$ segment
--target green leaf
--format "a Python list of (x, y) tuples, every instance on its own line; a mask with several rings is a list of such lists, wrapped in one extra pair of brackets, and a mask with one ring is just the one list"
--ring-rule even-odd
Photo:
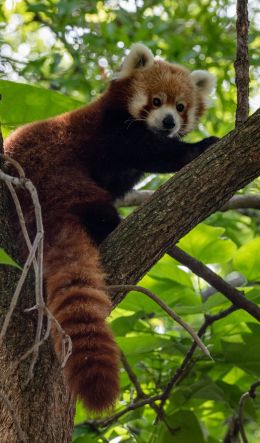
[(137, 354), (148, 353), (157, 349), (161, 347), (170, 346), (170, 340), (166, 338), (140, 333), (136, 336), (132, 337), (117, 337), (117, 341), (120, 348), (129, 355), (133, 355)]
[(153, 278), (171, 280), (181, 285), (192, 288), (191, 273), (186, 272), (180, 268), (180, 264), (175, 260), (166, 254), (162, 258), (149, 272), (149, 276)]
[(259, 357), (260, 353), (260, 349), (259, 334), (258, 336), (251, 334), (243, 334), (243, 339), (244, 343), (234, 343), (222, 340), (222, 348), (224, 357), (226, 361), (232, 363), (246, 371), (259, 377), (260, 371), (260, 361)]
[(163, 426), (158, 443), (168, 443), (172, 442), (177, 443), (185, 443), (189, 442), (196, 443), (205, 443), (206, 441), (202, 432), (200, 424), (194, 413), (190, 411), (183, 410), (175, 413), (167, 417), (167, 422), (170, 427), (172, 431)]
[(214, 227), (204, 224), (200, 224), (194, 228), (191, 232), (181, 239), (177, 245), (191, 255), (195, 257), (203, 262), (208, 264), (219, 263), (224, 263), (228, 261), (233, 257), (236, 250), (236, 246), (235, 243), (228, 239), (221, 238), (226, 229), (218, 227)]
[(66, 96), (54, 91), (31, 85), (17, 83), (5, 80), (0, 80), (0, 92), (2, 96), (2, 99), (0, 103), (0, 121), (2, 125), (11, 128), (25, 124), (32, 121), (45, 119), (82, 106), (80, 102), (70, 97)]
[(234, 268), (246, 276), (249, 281), (260, 279), (260, 238), (257, 238), (242, 246), (236, 253), (234, 257), (233, 262)]
[(111, 329), (112, 327), (113, 333), (117, 336), (125, 336), (128, 332), (132, 331), (136, 322), (144, 315), (143, 311), (141, 311), (129, 316), (125, 316), (117, 318), (110, 323)]
[(0, 264), (2, 264), (12, 266), (17, 268), (21, 270), (22, 268), (6, 253), (1, 247), (0, 250)]

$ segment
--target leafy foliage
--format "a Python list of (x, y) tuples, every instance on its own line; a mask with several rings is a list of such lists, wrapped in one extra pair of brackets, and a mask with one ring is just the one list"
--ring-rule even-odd
[[(234, 2), (230, 0), (176, 1), (107, 1), (89, 2), (61, 0), (17, 0), (4, 2), (0, 11), (0, 32), (2, 68), (0, 118), (5, 135), (17, 125), (55, 115), (75, 108), (102, 91), (109, 75), (118, 67), (127, 48), (135, 41), (143, 41), (156, 53), (193, 69), (208, 69), (217, 75), (218, 85), (214, 105), (198, 129), (191, 135), (191, 139), (210, 133), (222, 136), (234, 126), (235, 94), (233, 62), (235, 50)], [(84, 422), (88, 416), (82, 405), (78, 402), (74, 438), (74, 443), (105, 442), (117, 443), (122, 442), (154, 443), (183, 442), (214, 443), (222, 441), (228, 426), (228, 420), (237, 413), (239, 398), (260, 375), (259, 325), (245, 311), (237, 311), (213, 324), (206, 332), (204, 339), (215, 361), (210, 361), (197, 349), (184, 377), (175, 385), (166, 405), (166, 421), (153, 426), (155, 411), (148, 406), (131, 411), (102, 430)], [(110, 323), (117, 340), (146, 395), (151, 396), (161, 391), (181, 364), (191, 344), (190, 336), (177, 325), (151, 300), (132, 291), (112, 314)], [(259, 220), (256, 211), (215, 213), (180, 241), (179, 246), (212, 268), (225, 278), (238, 271), (245, 279), (245, 294), (252, 301), (260, 303), (259, 276)], [(142, 280), (141, 284), (159, 296), (198, 331), (205, 314), (212, 315), (228, 307), (229, 303), (224, 296), (216, 292), (208, 298), (204, 296), (207, 284), (166, 254)], [(259, 419), (259, 396), (253, 403), (248, 400), (245, 407), (246, 429), (250, 443), (259, 442), (260, 434), (256, 424)], [(136, 394), (127, 372), (121, 369), (121, 397), (116, 411), (123, 410)], [(257, 62), (256, 54), (259, 43), (252, 14), (250, 36), (251, 63), (254, 67)], [(146, 176), (140, 185), (141, 189), (156, 189), (166, 176)], [(258, 193), (260, 188), (258, 180), (241, 192)], [(0, 249), (0, 263), (13, 264), (4, 252)], [(256, 78), (251, 81), (252, 98), (257, 84)]]
[(20, 269), (21, 269), (19, 265), (1, 248), (0, 249), (0, 264), (8, 265), (11, 266), (16, 267)]

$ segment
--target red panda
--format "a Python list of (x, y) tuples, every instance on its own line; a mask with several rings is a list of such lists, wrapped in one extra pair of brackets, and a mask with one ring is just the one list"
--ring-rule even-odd
[[(119, 362), (119, 353), (113, 337), (105, 321), (111, 310), (111, 304), (105, 291), (101, 289), (106, 283), (99, 261), (98, 245), (121, 221), (112, 202), (129, 191), (145, 172), (175, 172), (200, 154), (217, 140), (214, 136), (192, 144), (181, 141), (181, 137), (191, 131), (205, 110), (208, 96), (214, 86), (214, 76), (204, 71), (190, 72), (181, 66), (155, 59), (149, 49), (141, 44), (134, 44), (118, 73), (111, 82), (108, 88), (98, 99), (87, 106), (44, 121), (36, 122), (17, 129), (4, 143), (5, 153), (20, 163), (38, 190), (42, 210), (45, 233), (44, 262), (44, 275), (47, 305), (71, 339), (73, 347), (72, 354), (65, 367), (64, 374), (72, 393), (81, 397), (90, 411), (103, 412), (115, 403), (119, 390), (118, 370)], [(32, 209), (25, 196), (20, 194), (30, 232), (34, 231)], [(60, 354), (61, 345), (59, 336), (53, 330), (52, 334), (56, 353)]]

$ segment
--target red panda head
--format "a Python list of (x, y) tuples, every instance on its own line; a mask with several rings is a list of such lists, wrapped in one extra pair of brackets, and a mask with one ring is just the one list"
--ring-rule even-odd
[(179, 65), (166, 62), (160, 59), (155, 59), (153, 55), (149, 49), (143, 45), (138, 43), (133, 45), (123, 64), (116, 81), (127, 82), (127, 110), (135, 120), (144, 120), (149, 129), (169, 137), (186, 134), (191, 131), (206, 108), (208, 97), (215, 85), (215, 79), (213, 75), (205, 71), (200, 70), (191, 72)]

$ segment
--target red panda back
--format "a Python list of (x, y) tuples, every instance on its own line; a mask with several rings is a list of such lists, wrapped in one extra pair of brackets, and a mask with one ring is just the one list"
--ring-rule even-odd
[[(104, 285), (104, 278), (99, 266), (98, 249), (94, 246), (81, 226), (73, 218), (67, 218), (59, 228), (51, 245), (47, 247), (45, 258), (45, 276), (47, 292), (47, 303), (51, 312), (59, 322), (65, 333), (69, 335), (72, 341), (72, 354), (69, 358), (64, 369), (66, 379), (73, 394), (80, 396), (89, 410), (96, 412), (101, 412), (114, 405), (119, 391), (118, 363), (119, 359), (119, 353), (111, 332), (105, 321), (111, 310), (111, 304), (105, 292), (101, 289)], [(54, 325), (52, 333), (56, 353), (61, 356), (62, 344), (61, 337)]]

